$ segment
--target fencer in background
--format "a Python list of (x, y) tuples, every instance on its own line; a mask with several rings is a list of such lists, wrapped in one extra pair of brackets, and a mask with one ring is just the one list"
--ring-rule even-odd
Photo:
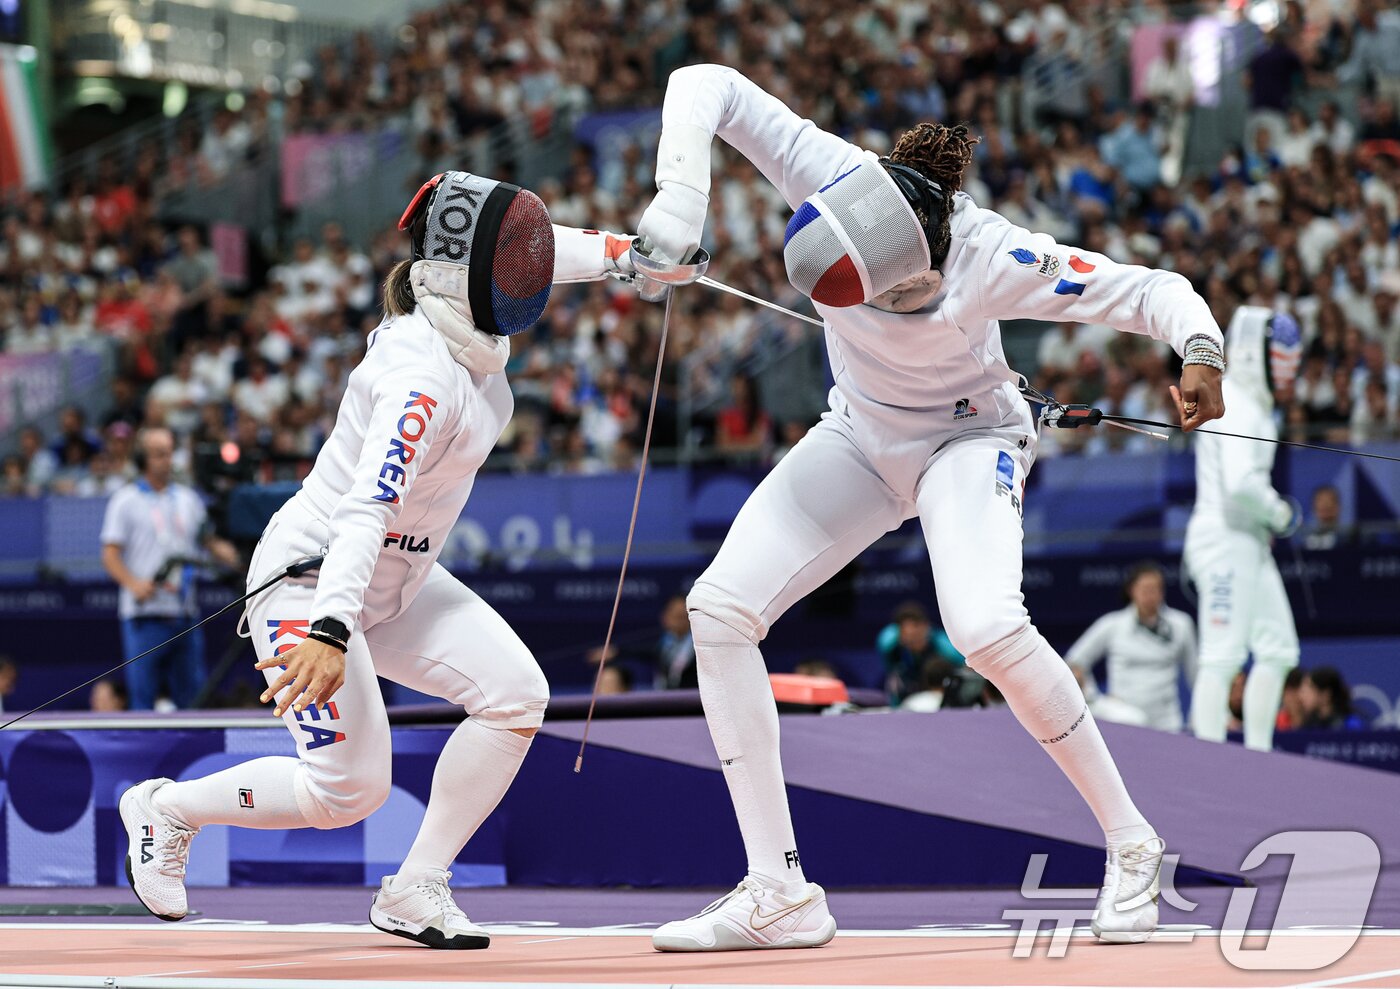
[(1102, 323), (1169, 343), (1184, 359), (1182, 420), (1188, 430), (1219, 415), (1222, 336), (1207, 306), (1181, 275), (1126, 265), (1016, 226), (959, 191), (977, 140), (965, 127), (921, 123), (904, 133), (885, 160), (817, 127), (731, 68), (699, 64), (674, 71), (666, 90), (656, 176), (659, 192), (644, 214), (637, 233), (664, 260), (687, 260), (700, 242), (708, 208), (712, 140), (717, 134), (756, 165), (795, 211), (785, 233), (784, 258), (790, 282), (811, 298), (823, 319), (833, 380), (829, 411), (761, 483), (738, 514), (714, 561), (688, 595), (702, 701), (748, 854), (748, 876), (697, 917), (664, 925), (652, 938), (658, 949), (690, 951), (812, 946), (827, 942), (837, 929), (820, 886), (805, 881), (781, 775), (778, 714), (758, 645), (773, 623), (881, 536), (917, 516), (924, 530), (945, 631), (970, 668), (995, 684), (1016, 716), (1081, 793), (1105, 834), (1107, 872), (1091, 926), (1103, 941), (1144, 941), (1156, 926), (1158, 875), (1164, 844), (1131, 800), (1070, 669), (1029, 620), (1022, 597), (1022, 500), (1036, 445), (1036, 422), (1002, 350), (998, 320), (1016, 318)]
[(333, 429), (302, 487), (268, 522), (249, 568), (248, 585), (255, 587), (297, 559), (324, 555), (318, 576), (284, 581), (249, 603), (244, 618), (268, 685), (265, 693), (297, 743), (297, 757), (262, 757), (193, 781), (147, 780), (125, 791), (118, 806), (129, 840), (127, 875), (141, 903), (164, 920), (180, 920), (188, 911), (184, 878), (191, 842), (204, 825), (219, 824), (261, 829), (340, 828), (360, 822), (384, 802), (391, 788), (391, 735), (377, 676), (461, 705), (469, 716), (449, 736), (436, 768), (424, 819), (404, 862), (373, 896), (369, 919), (376, 928), (437, 948), (487, 948), (490, 938), (456, 907), (449, 884), (451, 864), (512, 783), (545, 713), (549, 686), (528, 648), (491, 606), (436, 562), (472, 491), (475, 477), (513, 413), (513, 396), (504, 374), (512, 335), (533, 325), (545, 308), (552, 282), (587, 281), (630, 271), (629, 241), (611, 235), (553, 226), (539, 197), (516, 186), (452, 170), (424, 184), (399, 223), (412, 237), (413, 257), (393, 268), (385, 284), (386, 319), (370, 334), (365, 358), (350, 376)]
[[(1184, 673), (1189, 683), (1196, 670), (1196, 635), (1192, 617), (1165, 604), (1165, 573), (1155, 561), (1144, 561), (1131, 568), (1123, 586), (1129, 604), (1096, 620), (1066, 653), (1066, 659), (1083, 688), (1093, 714), (1100, 719), (1178, 733), (1184, 725), (1178, 683)], [(1107, 657), (1107, 694), (1099, 691), (1094, 681), (1092, 667)]]
[[(1225, 741), (1230, 683), (1251, 653), (1254, 657), (1244, 693), (1244, 742), (1250, 749), (1270, 750), (1286, 675), (1299, 662), (1299, 645), (1291, 608), (1271, 547), (1274, 538), (1291, 536), (1301, 521), (1300, 505), (1279, 495), (1270, 480), (1276, 448), (1273, 443), (1203, 434), (1195, 438), (1197, 495), (1187, 531), (1183, 562), (1196, 589), (1200, 652), (1191, 705), (1191, 724), (1197, 738)], [(1227, 409), (1220, 430), (1273, 440), (1279, 436), (1274, 416), (1275, 393), (1291, 389), (1301, 361), (1302, 345), (1298, 324), (1290, 314), (1246, 305), (1233, 314), (1227, 336), (1229, 370), (1223, 382)]]

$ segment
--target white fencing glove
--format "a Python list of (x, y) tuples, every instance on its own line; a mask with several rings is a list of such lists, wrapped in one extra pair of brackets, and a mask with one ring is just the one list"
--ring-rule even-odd
[(708, 207), (708, 196), (688, 186), (673, 182), (664, 182), (643, 215), (638, 227), (638, 234), (648, 255), (660, 261), (682, 263), (692, 257), (700, 245)]
[(1296, 533), (1301, 526), (1304, 516), (1302, 505), (1297, 499), (1290, 495), (1283, 497), (1282, 501), (1276, 508), (1268, 522), (1270, 530), (1276, 537), (1287, 539)]

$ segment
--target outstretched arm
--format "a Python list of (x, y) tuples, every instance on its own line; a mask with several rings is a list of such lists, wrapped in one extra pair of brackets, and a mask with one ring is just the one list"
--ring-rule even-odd
[(554, 224), (555, 249), (554, 284), (562, 284), (597, 281), (610, 274), (631, 273), (630, 265), (626, 258), (632, 238), (604, 231), (579, 229)]
[[(1168, 344), (1183, 358), (1192, 347), (1203, 346), (1223, 355), (1223, 335), (1205, 302), (1179, 273), (1118, 263), (1104, 255), (1056, 243), (1052, 238), (1005, 222), (999, 234), (989, 235), (977, 246), (982, 253), (977, 262), (980, 315), (988, 319), (1026, 318), (1060, 322), (1067, 321), (1105, 324), (1121, 331), (1143, 334)], [(1179, 399), (1183, 428), (1190, 430), (1224, 413), (1220, 389), (1221, 370), (1189, 362), (1183, 369)]]

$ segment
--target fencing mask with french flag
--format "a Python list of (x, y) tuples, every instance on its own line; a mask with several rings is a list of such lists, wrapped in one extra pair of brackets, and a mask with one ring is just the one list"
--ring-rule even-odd
[(834, 179), (800, 204), (784, 231), (784, 261), (791, 284), (818, 304), (840, 308), (866, 303), (913, 276), (931, 269), (929, 240), (910, 200), (884, 166), (872, 155)]

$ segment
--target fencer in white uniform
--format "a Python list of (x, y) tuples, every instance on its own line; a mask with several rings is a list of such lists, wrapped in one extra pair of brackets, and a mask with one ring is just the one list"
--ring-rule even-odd
[[(1195, 438), (1197, 494), (1184, 548), (1184, 560), (1197, 594), (1200, 657), (1191, 704), (1191, 724), (1197, 738), (1225, 741), (1230, 685), (1250, 653), (1254, 657), (1243, 697), (1244, 742), (1251, 749), (1270, 751), (1285, 679), (1299, 660), (1299, 644), (1291, 608), (1271, 547), (1274, 537), (1291, 535), (1301, 521), (1301, 508), (1275, 491), (1271, 477), (1276, 447), (1273, 443), (1202, 434)], [(1290, 314), (1246, 305), (1233, 314), (1227, 336), (1229, 370), (1223, 381), (1227, 410), (1219, 429), (1273, 441), (1279, 435), (1274, 415), (1275, 389), (1289, 389), (1297, 374), (1302, 348), (1298, 325)]]
[[(1176, 274), (1125, 265), (1020, 228), (956, 191), (974, 140), (964, 129), (919, 125), (884, 160), (816, 127), (731, 68), (704, 64), (674, 71), (666, 89), (656, 177), (659, 191), (640, 222), (638, 236), (657, 257), (685, 260), (700, 242), (708, 204), (712, 139), (717, 135), (756, 165), (794, 210), (783, 248), (789, 279), (813, 300), (823, 320), (834, 385), (828, 412), (762, 482), (737, 516), (723, 545), (688, 597), (701, 697), (747, 850), (749, 871), (738, 887), (696, 917), (664, 925), (652, 940), (663, 951), (817, 946), (836, 932), (822, 890), (803, 876), (782, 780), (776, 708), (758, 644), (781, 615), (882, 535), (917, 515), (926, 537), (944, 627), (970, 666), (994, 682), (1016, 715), (1083, 795), (1106, 834), (1108, 870), (1092, 925), (1105, 940), (1141, 941), (1155, 928), (1157, 876), (1163, 844), (1130, 799), (1071, 671), (1030, 622), (1023, 601), (1021, 500), (1036, 446), (1035, 420), (1003, 355), (997, 319), (1032, 318), (1103, 323), (1167, 342), (1188, 360), (1182, 383), (1188, 429), (1218, 414), (1221, 334), (1203, 300)], [(960, 163), (935, 182), (920, 155), (942, 146)]]
[(449, 885), (451, 863), (507, 791), (545, 714), (549, 686), (529, 650), (491, 607), (436, 561), (471, 492), (477, 473), (511, 416), (514, 401), (503, 371), (510, 352), (509, 335), (532, 326), (545, 308), (552, 282), (588, 281), (631, 268), (624, 239), (551, 225), (544, 204), (527, 190), (462, 172), (445, 172), (424, 186), (399, 225), (412, 233), (415, 257), (390, 273), (385, 292), (387, 317), (369, 337), (366, 356), (350, 377), (334, 428), (300, 490), (273, 516), (258, 545), (247, 576), (250, 590), (301, 557), (324, 555), (318, 575), (282, 582), (251, 601), (244, 617), (276, 708), (296, 742), (297, 757), (269, 756), (192, 781), (148, 780), (125, 791), (119, 809), (129, 837), (128, 875), (136, 894), (153, 914), (176, 921), (188, 912), (184, 875), (191, 841), (203, 825), (221, 824), (263, 829), (343, 827), (361, 821), (382, 804), (391, 788), (391, 738), (377, 676), (462, 705), (468, 716), (449, 738), (438, 762), (423, 823), (400, 869), (375, 894), (369, 919), (377, 928), (439, 948), (486, 948), (490, 938), (454, 904)]
[[(1093, 715), (1104, 720), (1178, 733), (1184, 725), (1178, 687), (1181, 676), (1193, 677), (1196, 669), (1196, 636), (1192, 617), (1164, 603), (1165, 578), (1160, 566), (1150, 562), (1134, 566), (1124, 584), (1130, 604), (1097, 619), (1071, 647), (1064, 657), (1082, 684)], [(1093, 666), (1106, 658), (1108, 693), (1098, 691), (1092, 675)]]

